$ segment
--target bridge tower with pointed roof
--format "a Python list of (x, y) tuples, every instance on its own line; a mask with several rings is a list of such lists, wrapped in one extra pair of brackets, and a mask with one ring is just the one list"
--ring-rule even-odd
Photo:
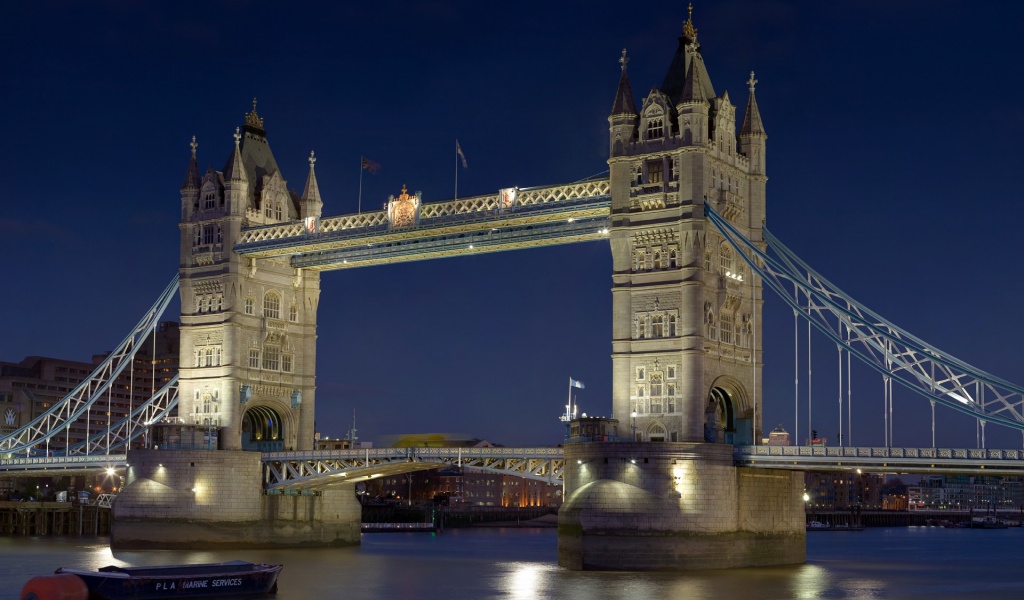
[(761, 284), (704, 215), (712, 207), (750, 239), (760, 243), (765, 212), (765, 132), (755, 98), (752, 72), (745, 115), (737, 133), (736, 110), (727, 92), (716, 93), (702, 55), (690, 10), (666, 77), (636, 106), (628, 76), (626, 50), (620, 58), (621, 72), (609, 120), (611, 215), (610, 239), (613, 263), (612, 409), (620, 430), (631, 441), (573, 442), (565, 444), (564, 502), (559, 513), (559, 565), (582, 570), (675, 570), (801, 564), (806, 556), (801, 473), (737, 468), (733, 460), (733, 444), (750, 444), (761, 435)]
[(320, 290), (319, 273), (293, 268), (286, 259), (252, 259), (233, 252), (242, 228), (321, 217), (322, 203), (315, 175), (313, 153), (303, 195), (289, 190), (268, 143), (266, 130), (253, 100), (253, 108), (234, 134), (233, 147), (222, 171), (209, 170), (199, 176), (195, 139), (181, 194), (180, 252), (181, 352), (178, 416), (187, 424), (220, 430), (219, 447), (226, 450), (286, 450), (311, 449), (314, 435), (315, 375), (317, 311)]

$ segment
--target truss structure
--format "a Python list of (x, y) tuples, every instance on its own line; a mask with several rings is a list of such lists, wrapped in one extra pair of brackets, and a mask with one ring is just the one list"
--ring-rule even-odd
[(314, 270), (331, 270), (595, 240), (607, 238), (610, 212), (610, 185), (608, 179), (595, 179), (571, 184), (510, 190), (498, 194), (425, 204), (420, 207), (418, 218), (414, 224), (398, 225), (389, 222), (387, 210), (322, 219), (317, 232), (309, 232), (298, 222), (245, 229), (235, 251), (253, 258), (290, 257), (292, 267)]
[(85, 454), (85, 455), (109, 452), (130, 446), (131, 441), (146, 433), (146, 427), (167, 417), (172, 409), (176, 408), (178, 401), (178, 376), (177, 374), (147, 401), (134, 409), (131, 413), (106, 430), (95, 435), (88, 440), (70, 446), (64, 454), (69, 456)]
[(811, 268), (764, 228), (765, 243), (760, 245), (748, 240), (726, 219), (705, 204), (705, 215), (757, 275), (799, 315), (840, 346), (887, 378), (897, 382), (935, 403), (978, 418), (983, 433), (987, 421), (1024, 432), (1024, 389), (970, 365), (905, 331), (851, 298)]
[[(129, 366), (143, 341), (154, 331), (167, 306), (176, 295), (178, 288), (178, 278), (176, 274), (156, 302), (128, 335), (103, 362), (99, 364), (89, 376), (60, 401), (26, 425), (11, 434), (0, 439), (0, 453), (24, 453), (28, 455), (43, 451), (42, 446), (48, 446), (49, 439), (58, 437), (75, 421), (85, 415), (92, 405), (101, 399), (125, 368)], [(132, 432), (138, 427), (127, 427)], [(132, 414), (144, 414), (134, 410)]]
[(549, 482), (561, 481), (564, 465), (564, 456), (561, 448), (393, 448), (295, 452), (272, 452), (263, 454), (263, 483), (266, 490), (312, 489), (334, 484), (359, 482), (383, 476), (437, 468), (443, 466), (466, 467)]

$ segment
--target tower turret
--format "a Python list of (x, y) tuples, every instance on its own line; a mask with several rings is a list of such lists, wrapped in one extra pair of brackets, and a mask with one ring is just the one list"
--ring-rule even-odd
[(198, 145), (196, 141), (196, 136), (192, 136), (190, 146), (191, 150), (191, 154), (184, 181), (180, 189), (182, 208), (182, 221), (188, 220), (193, 212), (198, 209), (200, 181), (196, 153)]
[(322, 214), (322, 208), (323, 204), (318, 187), (314, 169), (316, 160), (315, 154), (312, 150), (309, 157), (310, 168), (303, 194), (300, 200), (301, 219), (305, 219), (309, 217), (314, 217), (319, 218)]
[(738, 138), (741, 153), (747, 156), (750, 161), (751, 173), (762, 175), (766, 174), (765, 163), (765, 143), (767, 138), (756, 101), (755, 92), (755, 87), (758, 82), (754, 77), (754, 72), (751, 70), (750, 77), (747, 82), (749, 87), (749, 98)]
[(628, 59), (626, 49), (622, 49), (622, 57), (619, 60), (621, 67), (621, 73), (612, 110), (608, 119), (610, 126), (610, 156), (614, 157), (623, 154), (626, 146), (635, 138), (637, 122), (637, 111), (628, 77), (627, 68)]
[(240, 143), (242, 136), (237, 126), (234, 135), (235, 144), (232, 152), (229, 157), (223, 173), (224, 186), (226, 199), (230, 214), (234, 216), (245, 216), (249, 201), (249, 182), (242, 158)]

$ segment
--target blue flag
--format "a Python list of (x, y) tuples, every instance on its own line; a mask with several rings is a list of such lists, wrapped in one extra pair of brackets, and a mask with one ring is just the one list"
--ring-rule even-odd
[(582, 381), (575, 380), (570, 377), (570, 387), (576, 387), (574, 388), (584, 389), (585, 387)]

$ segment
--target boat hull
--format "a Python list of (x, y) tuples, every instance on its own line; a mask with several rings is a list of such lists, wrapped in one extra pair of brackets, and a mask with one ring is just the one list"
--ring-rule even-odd
[(106, 567), (97, 571), (83, 571), (74, 569), (60, 568), (56, 572), (76, 575), (84, 581), (90, 592), (90, 599), (97, 598), (109, 600), (130, 599), (186, 598), (228, 596), (233, 597), (271, 593), (276, 592), (276, 583), (282, 565), (256, 564), (237, 561), (236, 562), (200, 565), (182, 565), (155, 567)]

